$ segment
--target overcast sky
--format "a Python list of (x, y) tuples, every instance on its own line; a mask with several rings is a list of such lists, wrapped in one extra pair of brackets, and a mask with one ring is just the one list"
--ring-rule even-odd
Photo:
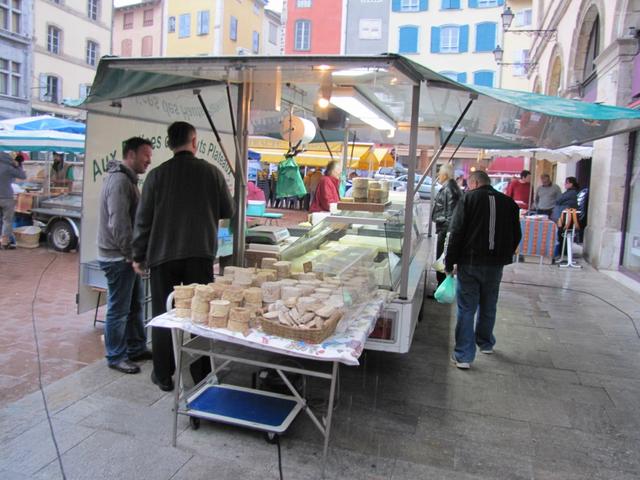
[[(268, 7), (273, 10), (280, 12), (282, 8), (282, 4), (283, 0), (268, 0)], [(140, 3), (140, 0), (114, 0), (114, 7), (118, 7), (135, 4)]]

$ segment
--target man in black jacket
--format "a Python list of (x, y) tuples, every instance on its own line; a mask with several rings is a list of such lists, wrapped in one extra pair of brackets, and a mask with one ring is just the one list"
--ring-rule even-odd
[[(138, 273), (150, 268), (150, 274), (153, 317), (166, 312), (165, 301), (175, 285), (195, 283), (206, 284), (213, 281), (213, 265), (217, 248), (217, 229), (219, 220), (229, 218), (234, 214), (232, 200), (222, 173), (207, 161), (194, 157), (197, 150), (196, 129), (186, 122), (176, 122), (168, 127), (168, 144), (175, 156), (149, 172), (144, 184), (136, 217), (133, 244), (134, 267)], [(153, 355), (153, 371), (150, 379), (166, 392), (174, 388), (172, 378), (175, 368), (170, 329), (154, 327), (152, 331)], [(200, 381), (210, 370), (208, 359), (203, 358), (191, 365), (191, 372), (195, 382)]]
[[(482, 171), (476, 171), (471, 174), (468, 181), (469, 189), (457, 206), (450, 225), (450, 238), (445, 263), (448, 274), (452, 274), (454, 265), (457, 265), (458, 286), (457, 291), (457, 322), (455, 334), (455, 348), (452, 359), (457, 368), (468, 369), (475, 358), (476, 344), (482, 353), (492, 354), (496, 339), (493, 334), (500, 283), (504, 265), (510, 264), (521, 239), (521, 233), (518, 206), (513, 200), (491, 187), (488, 175)], [(479, 316), (474, 329), (476, 311)]]

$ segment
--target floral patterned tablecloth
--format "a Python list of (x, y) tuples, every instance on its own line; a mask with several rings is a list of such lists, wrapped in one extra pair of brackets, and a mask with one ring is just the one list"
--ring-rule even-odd
[(304, 342), (267, 334), (258, 329), (251, 329), (247, 335), (225, 329), (209, 327), (192, 323), (189, 319), (176, 318), (173, 310), (153, 319), (149, 324), (154, 327), (177, 328), (190, 333), (205, 337), (281, 354), (323, 361), (336, 361), (348, 365), (359, 365), (358, 360), (363, 351), (365, 342), (372, 331), (384, 305), (384, 299), (376, 299), (348, 310), (343, 318), (339, 323), (334, 334), (319, 344), (311, 344)]

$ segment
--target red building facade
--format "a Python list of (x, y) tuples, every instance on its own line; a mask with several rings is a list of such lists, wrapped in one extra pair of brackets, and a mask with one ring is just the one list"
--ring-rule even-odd
[(343, 0), (286, 0), (286, 19), (285, 54), (298, 54), (302, 55), (313, 54), (341, 54), (342, 34)]

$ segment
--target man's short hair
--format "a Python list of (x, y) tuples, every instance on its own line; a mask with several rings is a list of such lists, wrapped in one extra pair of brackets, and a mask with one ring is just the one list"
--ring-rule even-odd
[(490, 185), (491, 181), (488, 175), (485, 171), (480, 170), (476, 170), (476, 171), (470, 173), (469, 177), (469, 181), (474, 180), (480, 186)]
[(540, 178), (546, 178), (551, 179), (550, 175), (546, 173), (544, 173), (540, 175)]
[(453, 178), (453, 167), (451, 164), (447, 163), (440, 166), (440, 168), (438, 172), (438, 174), (446, 174), (450, 179)]
[(185, 145), (189, 143), (192, 137), (196, 134), (196, 130), (194, 126), (186, 122), (179, 121), (173, 123), (169, 126), (167, 131), (168, 135), (168, 146), (172, 150)]
[(123, 158), (126, 158), (127, 154), (131, 151), (136, 152), (141, 146), (146, 145), (152, 147), (152, 142), (148, 140), (141, 137), (131, 137), (123, 142)]
[(531, 172), (527, 170), (522, 170), (520, 174), (520, 178), (523, 179), (527, 177), (531, 174)]

